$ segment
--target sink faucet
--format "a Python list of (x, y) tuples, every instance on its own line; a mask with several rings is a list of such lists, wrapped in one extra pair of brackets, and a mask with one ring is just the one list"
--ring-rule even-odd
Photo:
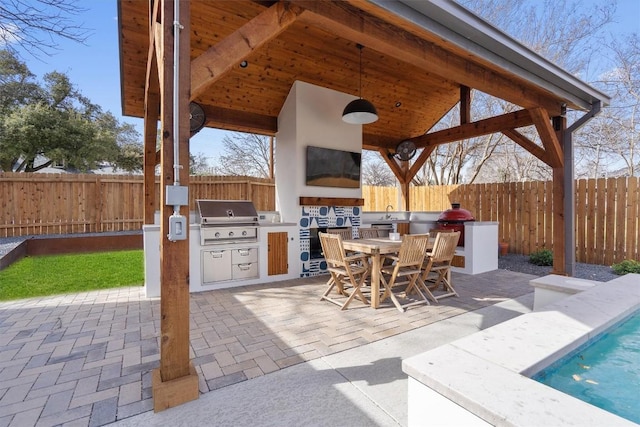
[(391, 204), (387, 205), (386, 210), (386, 219), (390, 219), (391, 217), (390, 213), (389, 215), (389, 210), (394, 208)]

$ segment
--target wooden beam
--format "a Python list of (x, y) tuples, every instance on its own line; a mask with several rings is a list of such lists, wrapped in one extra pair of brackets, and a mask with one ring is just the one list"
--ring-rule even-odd
[(502, 133), (506, 136), (525, 149), (530, 153), (549, 166), (549, 162), (547, 154), (544, 149), (514, 129), (502, 130)]
[(460, 125), (466, 124), (471, 122), (471, 117), (470, 113), (471, 105), (471, 91), (468, 86), (460, 85)]
[(205, 124), (207, 127), (220, 128), (242, 132), (250, 133), (273, 136), (277, 133), (277, 117), (268, 116), (254, 113), (228, 109), (207, 105), (202, 105), (205, 115), (207, 119)]
[(346, 2), (290, 0), (311, 13), (299, 15), (301, 22), (322, 28), (332, 33), (404, 62), (410, 63), (441, 77), (478, 90), (527, 108), (542, 106), (549, 111), (559, 115), (562, 103), (543, 92), (533, 90), (531, 86), (518, 82), (509, 73), (499, 73), (443, 48), (408, 31), (400, 30), (384, 21), (359, 9), (360, 5), (368, 2), (353, 1), (355, 7)]
[(408, 172), (407, 177), (408, 181), (412, 181), (415, 176), (420, 169), (425, 163), (433, 151), (435, 150), (436, 146), (430, 146), (423, 148), (418, 157), (413, 164)]
[(346, 198), (324, 197), (300, 197), (299, 202), (301, 206), (364, 206), (364, 199), (360, 198)]
[(477, 137), (510, 129), (528, 126), (534, 124), (528, 110), (520, 110), (518, 111), (498, 116), (435, 132), (409, 139), (414, 142), (418, 148), (423, 148), (429, 146), (434, 146), (466, 139)]
[(562, 167), (564, 162), (562, 149), (560, 146), (559, 140), (553, 128), (549, 114), (542, 108), (534, 108), (530, 110), (531, 116), (545, 149), (548, 154), (548, 164), (553, 167)]
[(280, 1), (267, 9), (199, 56), (192, 61), (191, 72), (191, 100), (201, 95), (210, 87), (254, 51), (275, 38), (295, 22), (299, 14), (304, 10), (287, 2)]

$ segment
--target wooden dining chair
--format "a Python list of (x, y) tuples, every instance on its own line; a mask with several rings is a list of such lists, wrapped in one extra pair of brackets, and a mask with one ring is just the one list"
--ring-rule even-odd
[[(393, 303), (400, 312), (404, 312), (406, 308), (415, 305), (423, 304), (430, 305), (427, 297), (430, 293), (421, 278), (422, 268), (429, 239), (429, 234), (412, 235), (408, 234), (403, 236), (402, 243), (398, 254), (386, 257), (394, 262), (392, 265), (386, 265), (381, 268), (381, 282), (384, 288), (384, 292), (380, 300), (383, 301), (387, 298), (391, 299)], [(404, 302), (401, 302), (398, 298), (403, 295)], [(416, 293), (415, 297), (411, 296)]]
[(454, 230), (452, 229), (443, 229), (438, 228), (434, 229), (430, 229), (429, 232), (429, 236), (434, 239), (436, 238), (438, 233), (443, 233), (454, 232)]
[[(438, 233), (435, 240), (432, 250), (427, 252), (422, 275), (422, 280), (427, 286), (433, 296), (437, 300), (450, 296), (458, 296), (453, 286), (451, 279), (451, 264), (454, 257), (460, 234), (459, 231), (452, 232)], [(441, 284), (445, 293), (437, 294), (433, 293)]]
[(362, 239), (366, 239), (377, 238), (379, 237), (379, 233), (377, 228), (359, 228), (359, 237)]
[(333, 234), (339, 234), (343, 240), (349, 240), (353, 239), (353, 236), (352, 231), (349, 227), (349, 229), (339, 229), (341, 228), (336, 229), (328, 228), (326, 233)]
[[(366, 255), (347, 255), (342, 244), (342, 239), (339, 234), (323, 233), (318, 232), (324, 256), (331, 277), (327, 283), (327, 287), (320, 300), (326, 300), (340, 306), (341, 310), (345, 310), (355, 297), (359, 299), (366, 305), (370, 304), (361, 290), (369, 274), (369, 266)], [(338, 294), (346, 296), (346, 300), (339, 299), (330, 295), (335, 287)]]

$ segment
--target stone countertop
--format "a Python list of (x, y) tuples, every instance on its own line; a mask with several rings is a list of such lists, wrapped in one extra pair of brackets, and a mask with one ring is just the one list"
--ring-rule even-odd
[(403, 369), (408, 375), (491, 424), (520, 426), (535, 425), (619, 425), (632, 426), (636, 424), (532, 380), (530, 376), (599, 334), (640, 307), (640, 275), (629, 274), (548, 305), (543, 311), (526, 314), (403, 361)]

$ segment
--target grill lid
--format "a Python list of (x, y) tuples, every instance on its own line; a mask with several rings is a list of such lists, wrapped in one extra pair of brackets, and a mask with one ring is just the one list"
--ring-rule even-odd
[(201, 224), (233, 224), (246, 223), (257, 224), (258, 220), (258, 215), (253, 203), (249, 200), (196, 200), (199, 215)]
[(460, 208), (460, 203), (452, 203), (452, 208), (445, 211), (441, 213), (439, 217), (437, 222), (456, 222), (473, 221), (475, 220), (471, 212), (465, 209)]

